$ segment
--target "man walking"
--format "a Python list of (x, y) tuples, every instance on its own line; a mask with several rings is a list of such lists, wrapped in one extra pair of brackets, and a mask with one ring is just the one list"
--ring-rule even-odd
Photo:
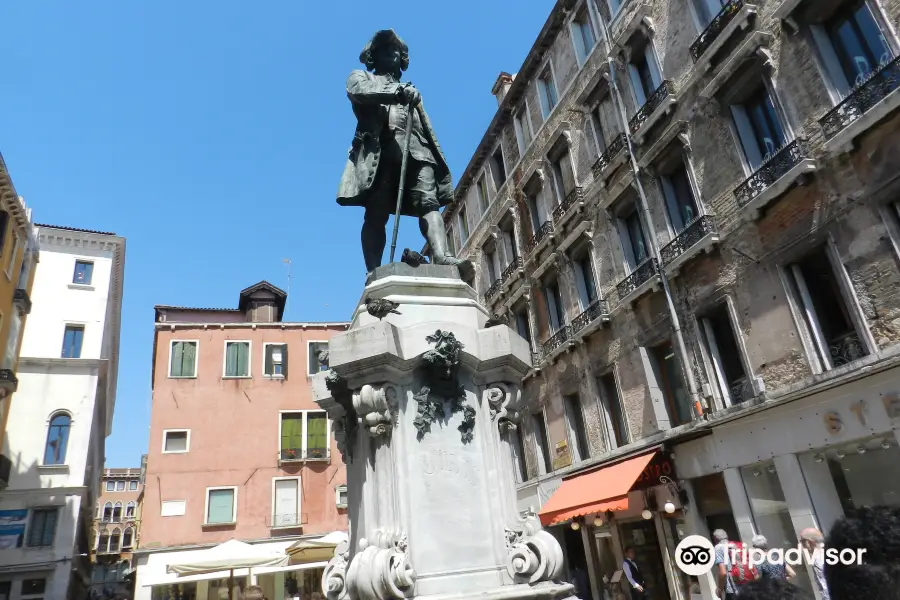
[(627, 580), (631, 587), (631, 594), (632, 600), (643, 600), (648, 597), (645, 588), (645, 580), (635, 560), (635, 551), (633, 547), (627, 547), (624, 552), (625, 556), (623, 563), (623, 569)]
[(823, 534), (818, 529), (812, 528), (807, 528), (800, 532), (800, 541), (804, 548), (809, 552), (812, 557), (811, 565), (814, 572), (816, 585), (821, 594), (822, 600), (831, 600), (825, 575), (824, 552), (825, 547)]

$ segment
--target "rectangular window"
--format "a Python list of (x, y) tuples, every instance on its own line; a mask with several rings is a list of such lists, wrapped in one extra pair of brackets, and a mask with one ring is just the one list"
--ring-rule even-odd
[(273, 512), (272, 527), (296, 527), (302, 523), (300, 508), (301, 499), (299, 478), (288, 478), (284, 479), (276, 478), (273, 483)]
[(456, 247), (452, 225), (446, 228), (446, 235), (447, 247), (449, 252), (452, 256), (456, 256)]
[(299, 411), (297, 412), (281, 413), (281, 449), (280, 456), (282, 461), (287, 461), (308, 459), (315, 460), (324, 460), (329, 458), (329, 444), (327, 416), (325, 411)]
[(287, 377), (287, 344), (276, 344), (264, 344), (264, 375), (271, 377)]
[(106, 483), (105, 489), (110, 492), (114, 491), (115, 483), (111, 480), (107, 480)]
[(459, 209), (458, 216), (458, 220), (460, 232), (460, 240), (462, 245), (465, 244), (469, 236), (469, 230), (466, 207), (465, 204), (461, 204)]
[(555, 194), (557, 204), (561, 204), (565, 199), (576, 187), (569, 150), (567, 149), (558, 154), (552, 164)]
[(543, 223), (547, 220), (546, 215), (542, 214), (540, 201), (539, 201), (537, 192), (531, 191), (533, 192), (526, 192), (526, 199), (532, 221), (532, 227), (534, 232), (538, 231)]
[(316, 373), (328, 370), (328, 356), (327, 354), (329, 346), (327, 341), (308, 342), (308, 375), (313, 375)]
[(664, 194), (668, 216), (673, 229), (678, 234), (697, 217), (699, 211), (687, 171), (683, 163), (680, 163), (677, 168), (660, 178), (661, 186)]
[(36, 596), (42, 596), (46, 590), (46, 579), (42, 578), (32, 578), (28, 579), (22, 579), (22, 585), (21, 596), (22, 600), (43, 600)]
[(82, 285), (90, 285), (92, 281), (92, 274), (94, 263), (92, 262), (79, 260), (75, 262), (75, 268), (72, 283)]
[(161, 511), (160, 516), (163, 517), (184, 516), (186, 512), (186, 500), (175, 500), (173, 501), (165, 501), (161, 502)]
[(572, 446), (572, 456), (574, 461), (579, 462), (586, 460), (590, 457), (590, 450), (582, 408), (580, 399), (578, 395), (569, 395), (564, 397), (564, 401), (566, 413), (569, 436)]
[(532, 416), (532, 421), (536, 443), (539, 454), (539, 463), (545, 474), (553, 472), (552, 457), (550, 453), (549, 439), (545, 419), (543, 413), (534, 413)]
[(518, 259), (518, 251), (515, 237), (515, 233), (513, 229), (502, 229), (502, 237), (507, 261), (506, 262), (507, 265)]
[(556, 333), (566, 324), (565, 313), (558, 285), (555, 281), (545, 286), (545, 291), (551, 335)]
[(853, 362), (869, 353), (854, 325), (848, 303), (842, 293), (837, 276), (825, 249), (821, 249), (786, 267), (789, 284), (796, 303), (800, 308), (804, 325), (816, 351), (818, 360), (825, 371)]
[(138, 481), (136, 480), (131, 480), (129, 483), (129, 490), (132, 491), (136, 491), (138, 488)]
[(653, 49), (651, 44), (647, 44), (643, 52), (637, 53), (635, 57), (629, 65), (629, 71), (636, 102), (638, 107), (643, 106), (662, 83), (661, 74), (659, 71)]
[(225, 343), (225, 362), (224, 377), (250, 377), (250, 341), (230, 341)]
[(610, 451), (629, 443), (628, 429), (614, 374), (609, 373), (598, 377), (597, 381), (600, 394), (600, 402), (603, 414), (603, 419), (606, 430), (606, 437)]
[(649, 256), (649, 251), (643, 231), (643, 226), (639, 211), (634, 207), (629, 214), (623, 218), (618, 218), (618, 224), (625, 260), (631, 271), (633, 271), (645, 261)]
[(573, 20), (571, 26), (571, 33), (577, 61), (579, 66), (583, 65), (593, 49), (596, 42), (596, 38), (589, 14), (589, 12), (585, 7)]
[(660, 389), (666, 402), (669, 416), (672, 426), (677, 426), (691, 421), (693, 417), (690, 397), (685, 385), (680, 364), (671, 343), (667, 342), (651, 349), (652, 362), (656, 382)]
[(32, 509), (30, 521), (28, 525), (28, 532), (26, 544), (27, 547), (48, 547), (53, 545), (55, 537), (59, 513), (59, 508), (40, 508), (38, 509)]
[(169, 378), (187, 377), (191, 378), (197, 376), (197, 341), (172, 341), (170, 351), (170, 367)]
[(84, 325), (66, 325), (64, 332), (64, 337), (61, 356), (63, 358), (80, 358), (81, 354), (84, 334)]
[(712, 365), (712, 379), (719, 389), (721, 397), (726, 400), (726, 405), (737, 404), (753, 397), (754, 392), (743, 366), (737, 340), (728, 312), (727, 304), (723, 303), (700, 319), (703, 340)]
[(590, 111), (590, 120), (593, 131), (595, 146), (598, 159), (606, 150), (606, 142), (601, 112), (602, 101), (594, 109)]
[(496, 256), (494, 251), (484, 250), (484, 260), (486, 268), (486, 272), (488, 279), (487, 284), (492, 285), (498, 278), (495, 263)]
[[(876, 69), (890, 62), (893, 58), (893, 52), (868, 3), (858, 0), (844, 5), (820, 26), (825, 35), (825, 44), (819, 44), (829, 66), (829, 71), (842, 95), (859, 86), (869, 78)], [(815, 36), (818, 40), (823, 36)]]
[(220, 488), (207, 488), (206, 507), (206, 519), (204, 524), (210, 525), (215, 524), (228, 524), (236, 522), (237, 487), (222, 487)]
[(532, 137), (532, 133), (530, 121), (527, 111), (527, 106), (520, 109), (514, 117), (514, 125), (519, 151), (520, 160), (526, 152), (531, 142)]
[(732, 117), (739, 136), (746, 160), (752, 171), (756, 170), (771, 156), (785, 144), (786, 137), (773, 100), (766, 86), (761, 82), (760, 87), (747, 100), (740, 104), (731, 106)]
[(190, 430), (164, 430), (163, 435), (163, 453), (184, 453), (189, 451), (190, 434)]
[(531, 345), (531, 336), (528, 316), (527, 311), (523, 310), (515, 314), (516, 320), (516, 325), (517, 333)]
[(552, 67), (548, 65), (538, 79), (537, 83), (543, 118), (546, 120), (558, 103), (558, 97), (552, 71)]
[(705, 29), (721, 11), (727, 1), (723, 2), (723, 0), (695, 0), (695, 4), (702, 28)]
[(116, 490), (117, 492), (121, 491), (125, 491), (125, 482), (123, 481), (117, 481), (116, 484)]
[(574, 261), (576, 284), (578, 291), (581, 310), (585, 310), (596, 301), (598, 297), (590, 256), (588, 253)]
[(477, 192), (480, 210), (482, 214), (486, 213), (490, 205), (490, 199), (488, 195), (486, 180), (484, 174), (477, 180)]
[(506, 173), (504, 157), (501, 144), (500, 146), (499, 144), (490, 157), (490, 167), (495, 187), (498, 191), (506, 181)]

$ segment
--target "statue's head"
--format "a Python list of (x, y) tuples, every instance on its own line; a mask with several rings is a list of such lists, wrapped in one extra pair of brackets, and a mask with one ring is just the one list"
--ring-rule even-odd
[(392, 29), (378, 31), (365, 46), (360, 55), (360, 62), (364, 64), (369, 71), (399, 74), (407, 69), (409, 65), (408, 46), (397, 35)]

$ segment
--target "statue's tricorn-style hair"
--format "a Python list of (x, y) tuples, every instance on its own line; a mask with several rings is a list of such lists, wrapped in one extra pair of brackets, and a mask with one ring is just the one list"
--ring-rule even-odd
[(377, 31), (363, 49), (359, 56), (360, 62), (366, 66), (367, 70), (373, 71), (375, 64), (375, 57), (380, 50), (386, 46), (395, 46), (400, 50), (401, 58), (401, 70), (405, 71), (409, 65), (408, 47), (404, 41), (391, 29)]

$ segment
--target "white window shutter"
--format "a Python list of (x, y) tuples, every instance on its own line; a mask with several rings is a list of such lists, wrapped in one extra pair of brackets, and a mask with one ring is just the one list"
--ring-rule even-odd
[(733, 118), (747, 162), (754, 171), (760, 166), (763, 158), (761, 154), (747, 113), (743, 106), (737, 105), (731, 105), (731, 110)]
[(646, 61), (650, 71), (654, 86), (654, 90), (660, 86), (662, 82), (662, 77), (657, 57), (652, 42), (647, 42), (644, 52)]
[(551, 328), (551, 335), (555, 333), (559, 330), (561, 324), (559, 322), (558, 316), (559, 312), (557, 306), (555, 296), (550, 287), (545, 287), (545, 298), (546, 298), (550, 324)]
[(811, 25), (810, 29), (813, 39), (822, 59), (829, 78), (841, 98), (847, 95), (850, 90), (850, 85), (843, 71), (831, 40), (826, 31), (821, 25)]
[(584, 44), (584, 37), (581, 29), (581, 25), (577, 20), (573, 20), (569, 25), (571, 39), (573, 43), (577, 61), (577, 64), (580, 66), (584, 64), (587, 54), (587, 50)]
[(580, 307), (582, 311), (586, 310), (589, 305), (589, 302), (586, 284), (583, 271), (580, 265), (576, 265), (574, 269)]
[(629, 232), (626, 224), (623, 219), (617, 219), (616, 222), (619, 233), (621, 244), (626, 261), (632, 271), (637, 266), (633, 251)]
[(645, 104), (647, 99), (645, 95), (638, 70), (633, 64), (629, 64), (628, 67), (637, 108), (640, 108)]
[(667, 211), (672, 227), (676, 233), (681, 232), (685, 225), (679, 207), (677, 196), (673, 185), (668, 177), (664, 176), (659, 179), (666, 203)]

